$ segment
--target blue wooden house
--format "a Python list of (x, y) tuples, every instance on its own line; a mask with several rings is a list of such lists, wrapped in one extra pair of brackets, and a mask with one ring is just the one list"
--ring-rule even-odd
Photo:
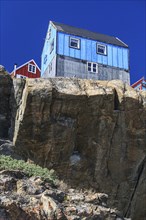
[(41, 58), (41, 77), (45, 78), (62, 76), (63, 77), (74, 77), (87, 79), (108, 80), (116, 79), (120, 79), (130, 84), (129, 63), (129, 49), (126, 44), (116, 37), (106, 35), (97, 33), (82, 29), (71, 26), (50, 21), (46, 36)]

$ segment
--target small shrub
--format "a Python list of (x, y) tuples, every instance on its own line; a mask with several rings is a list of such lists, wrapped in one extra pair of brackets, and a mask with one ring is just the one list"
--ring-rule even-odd
[(30, 177), (31, 176), (39, 176), (44, 180), (46, 180), (55, 184), (55, 181), (57, 178), (54, 171), (52, 170), (49, 171), (47, 168), (43, 168), (38, 165), (27, 163), (26, 162), (22, 160), (18, 160), (14, 159), (9, 156), (0, 155), (0, 170), (4, 169), (7, 170), (21, 170), (25, 173)]

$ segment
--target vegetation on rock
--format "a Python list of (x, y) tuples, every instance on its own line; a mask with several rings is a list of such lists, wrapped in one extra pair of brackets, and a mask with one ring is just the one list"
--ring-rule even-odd
[(33, 164), (26, 162), (22, 160), (18, 160), (11, 158), (13, 157), (2, 155), (0, 155), (0, 170), (4, 169), (7, 170), (20, 170), (22, 171), (30, 177), (33, 176), (38, 176), (42, 178), (43, 180), (47, 180), (48, 182), (52, 182), (54, 185), (57, 178), (55, 174), (54, 170), (48, 170), (47, 168), (43, 168), (35, 164)]

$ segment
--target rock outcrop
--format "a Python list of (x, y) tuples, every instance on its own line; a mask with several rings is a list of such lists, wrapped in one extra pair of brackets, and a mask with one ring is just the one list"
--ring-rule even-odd
[(106, 193), (109, 195), (108, 206), (115, 207), (120, 211), (122, 215), (133, 220), (145, 220), (146, 212), (146, 189), (145, 185), (146, 171), (146, 92), (137, 92), (127, 85), (118, 80), (108, 81), (100, 81), (60, 78), (52, 79), (32, 79), (13, 81), (13, 86), (11, 94), (11, 128), (9, 126), (9, 132), (13, 138), (16, 153), (20, 154), (26, 160), (30, 159), (31, 161), (44, 167), (55, 169), (61, 179), (70, 187), (76, 187), (79, 191), (82, 189), (86, 190), (93, 189), (97, 192)]
[(9, 75), (6, 71), (4, 67), (0, 65), (0, 138), (8, 138), (9, 133), (8, 135), (9, 128), (11, 124), (11, 117), (10, 100), (12, 84), (12, 80)]
[(112, 209), (107, 206), (108, 195), (101, 193), (87, 192), (89, 191), (84, 192), (78, 191), (74, 189), (71, 189), (64, 191), (51, 186), (48, 182), (42, 180), (38, 177), (34, 177), (28, 178), (23, 172), (19, 171), (1, 171), (0, 174), (0, 219), (3, 220), (27, 220), (25, 219), (32, 220), (90, 220), (102, 219), (105, 220), (124, 220), (116, 209)]
[(132, 217), (133, 220), (143, 220), (146, 215), (146, 202), (145, 171), (146, 167), (145, 163), (146, 159), (146, 92), (139, 93), (135, 91), (129, 86), (124, 84), (120, 81), (108, 81), (110, 82), (74, 79), (56, 78), (54, 79), (43, 79), (27, 80), (23, 91), (22, 102), (19, 108), (16, 117), (15, 126), (14, 143), (18, 152), (25, 158), (29, 158), (39, 165), (50, 168), (54, 168), (62, 179), (70, 185), (80, 188), (93, 188), (100, 192), (106, 192), (110, 197), (111, 205), (116, 206), (127, 217)]

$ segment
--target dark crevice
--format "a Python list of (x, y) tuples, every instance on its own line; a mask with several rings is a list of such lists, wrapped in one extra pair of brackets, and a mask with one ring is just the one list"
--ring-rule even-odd
[(9, 137), (9, 129), (11, 125), (11, 109), (10, 105), (11, 89), (13, 85), (12, 82), (12, 80), (8, 74), (4, 74), (2, 71), (2, 74), (0, 76), (0, 138), (8, 139)]
[(131, 195), (127, 209), (124, 216), (127, 217), (131, 216), (130, 215), (130, 211), (132, 202), (136, 191), (141, 177), (143, 172), (144, 167), (146, 160), (146, 155), (138, 167), (137, 172), (137, 179), (135, 184), (134, 189)]
[(114, 110), (119, 110), (119, 100), (118, 95), (116, 90), (114, 90)]

